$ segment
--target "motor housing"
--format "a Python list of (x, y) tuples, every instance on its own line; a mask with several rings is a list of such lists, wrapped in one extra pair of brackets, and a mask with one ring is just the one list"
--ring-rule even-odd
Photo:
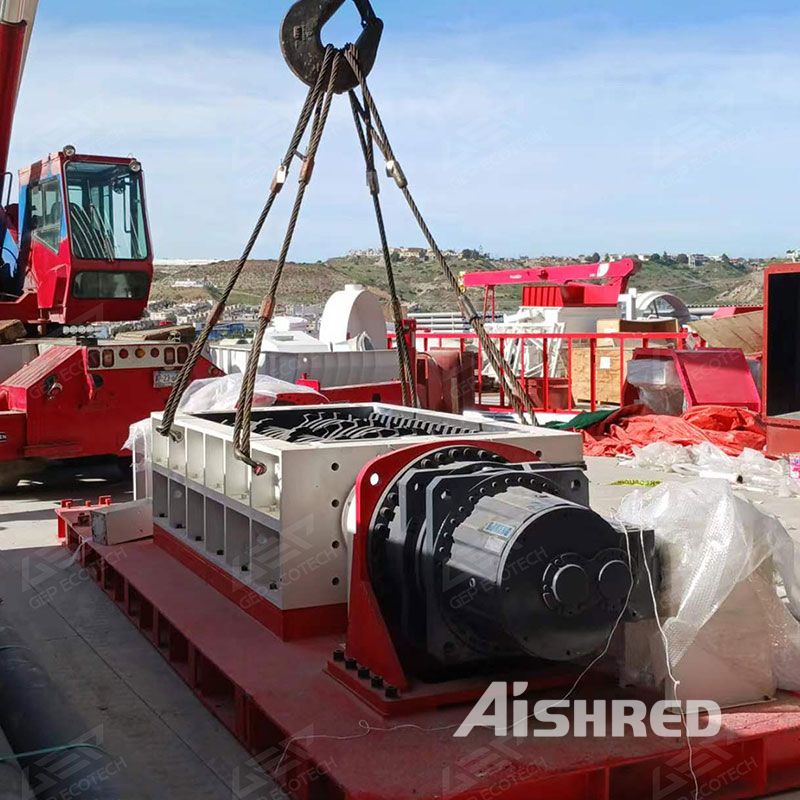
[(608, 521), (588, 508), (588, 482), (582, 469), (536, 463), (506, 464), (495, 454), (470, 448), (451, 447), (428, 455), (411, 465), (389, 486), (373, 517), (368, 546), (371, 583), (405, 667), (417, 675), (450, 675), (459, 668), (496, 667), (499, 663), (533, 659), (554, 662), (574, 661), (601, 651), (619, 622), (634, 621), (652, 615), (652, 602), (644, 568), (645, 558), (657, 583), (658, 573), (653, 532), (629, 531)]

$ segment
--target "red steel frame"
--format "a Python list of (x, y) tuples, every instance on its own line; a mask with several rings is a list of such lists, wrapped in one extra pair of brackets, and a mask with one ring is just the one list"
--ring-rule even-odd
[(0, 177), (6, 172), (12, 128), (22, 67), (25, 38), (28, 27), (26, 22), (16, 24), (0, 23)]
[[(543, 358), (543, 376), (541, 380), (541, 403), (534, 409), (539, 412), (554, 413), (574, 413), (581, 410), (574, 401), (572, 366), (574, 349), (579, 345), (589, 348), (590, 380), (589, 410), (594, 411), (599, 407), (597, 387), (598, 351), (601, 341), (612, 341), (619, 352), (619, 369), (620, 397), (624, 395), (626, 380), (625, 360), (631, 344), (647, 348), (661, 343), (679, 350), (687, 349), (689, 341), (694, 340), (701, 348), (705, 344), (695, 335), (688, 333), (642, 333), (638, 332), (594, 333), (532, 333), (492, 333), (489, 337), (498, 344), (501, 354), (505, 355), (509, 342), (518, 341), (522, 343), (533, 341), (541, 343)], [(484, 404), (485, 389), (483, 375), (484, 356), (482, 345), (473, 332), (442, 332), (416, 331), (418, 352), (425, 352), (431, 348), (445, 348), (449, 346), (464, 352), (468, 346), (474, 348), (478, 354), (477, 408), (484, 410), (508, 410), (512, 407), (501, 386), (499, 392), (499, 404), (495, 406)], [(566, 378), (554, 378), (549, 375), (549, 353), (556, 342), (566, 343)], [(558, 384), (566, 387), (568, 402), (566, 409), (550, 401)], [(526, 368), (523, 348), (518, 377), (524, 381)], [(394, 344), (395, 335), (389, 334), (390, 347)]]
[(465, 274), (462, 279), (465, 288), (484, 288), (484, 317), (488, 312), (490, 304), (492, 317), (495, 318), (495, 292), (497, 286), (521, 286), (523, 290), (522, 306), (535, 307), (607, 307), (616, 309), (619, 297), (627, 290), (628, 282), (640, 269), (640, 262), (634, 259), (624, 259), (616, 262), (525, 268), (515, 270), (481, 271)]
[[(770, 368), (769, 349), (769, 339), (771, 335), (786, 336), (797, 336), (797, 330), (770, 331), (770, 315), (769, 311), (770, 299), (770, 277), (779, 274), (800, 274), (800, 264), (789, 263), (771, 266), (765, 270), (764, 297), (764, 330), (763, 339), (764, 347), (762, 365), (763, 407), (768, 415), (769, 405), (769, 384), (768, 377)], [(765, 416), (765, 423), (767, 435), (767, 451), (770, 455), (781, 456), (800, 452), (800, 419)]]
[[(464, 740), (451, 735), (466, 715), (466, 706), (410, 712), (388, 721), (325, 671), (332, 649), (342, 647), (342, 634), (321, 635), (295, 642), (284, 641), (151, 540), (108, 548), (92, 542), (87, 507), (73, 508), (68, 501), (58, 512), (60, 538), (78, 557), (78, 562), (162, 654), (210, 710), (296, 800), (554, 800), (640, 800), (647, 797), (674, 799), (693, 796), (685, 742), (649, 736), (642, 739), (496, 739), (490, 731), (476, 731)], [(712, 740), (694, 740), (694, 766), (704, 798), (754, 798), (800, 786), (800, 697), (783, 695), (771, 703), (723, 712), (723, 732)], [(605, 696), (595, 685), (590, 696)]]
[[(350, 680), (347, 668), (341, 661), (329, 663), (329, 669), (385, 714), (389, 708), (383, 701), (385, 684), (406, 695), (412, 688), (412, 680), (405, 672), (374, 594), (368, 568), (368, 541), (375, 510), (391, 484), (411, 464), (424, 456), (453, 446), (453, 442), (440, 442), (412, 446), (396, 450), (374, 459), (364, 466), (356, 479), (356, 529), (352, 544), (352, 567), (350, 581), (349, 611), (345, 657), (355, 660), (360, 668), (369, 672), (368, 679), (377, 678), (378, 685)], [(441, 689), (425, 692), (426, 698), (414, 705), (442, 705), (454, 698), (477, 697), (486, 689), (486, 681), (481, 681), (476, 695), (476, 681), (461, 682), (456, 689), (446, 683)], [(500, 455), (513, 464), (538, 460), (538, 456), (527, 450), (509, 445), (476, 441), (472, 442), (457, 442), (459, 446), (475, 446)]]

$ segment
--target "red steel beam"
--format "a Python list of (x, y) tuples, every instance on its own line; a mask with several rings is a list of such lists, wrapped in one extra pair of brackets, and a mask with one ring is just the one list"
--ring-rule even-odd
[(24, 54), (27, 22), (10, 23), (0, 20), (0, 177), (7, 172), (11, 135)]

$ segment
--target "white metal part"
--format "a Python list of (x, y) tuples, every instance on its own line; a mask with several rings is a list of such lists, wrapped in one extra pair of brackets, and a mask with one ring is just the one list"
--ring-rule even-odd
[(152, 537), (153, 530), (152, 503), (147, 499), (126, 503), (120, 503), (109, 506), (93, 508), (91, 514), (91, 523), (93, 538), (96, 542), (105, 545), (115, 545)]
[(234, 457), (232, 415), (178, 416), (174, 426), (178, 439), (161, 437), (154, 429), (160, 424), (161, 413), (152, 417), (152, 498), (155, 523), (283, 610), (346, 603), (349, 561), (342, 516), (361, 468), (375, 457), (403, 447), (437, 441), (447, 442), (471, 440), (506, 443), (529, 450), (533, 459), (557, 464), (582, 463), (582, 443), (580, 435), (511, 424), (468, 420), (459, 416), (373, 404), (256, 410), (252, 419), (274, 419), (278, 415), (308, 412), (374, 413), (468, 429), (466, 434), (385, 439), (290, 442), (254, 433), (251, 442), (254, 458), (267, 466), (262, 477)]
[(604, 306), (598, 307), (585, 306), (587, 307), (565, 307), (561, 308), (539, 307), (522, 307), (516, 315), (506, 315), (505, 322), (512, 325), (520, 321), (525, 321), (532, 312), (541, 318), (546, 325), (562, 327), (564, 333), (597, 333), (597, 323), (601, 320), (619, 317), (619, 312), (617, 308)]
[[(396, 350), (370, 350), (364, 351), (330, 352), (262, 352), (259, 361), (258, 372), (293, 384), (305, 376), (326, 388), (367, 384), (385, 383), (398, 380), (398, 364)], [(239, 345), (225, 345), (211, 346), (211, 356), (215, 365), (227, 375), (241, 374), (245, 371), (251, 347)]]
[(25, 22), (29, 25), (33, 24), (38, 4), (38, 0), (0, 0), (0, 22), (14, 24)]
[(320, 340), (324, 343), (332, 345), (345, 342), (364, 334), (368, 336), (375, 348), (382, 349), (386, 347), (387, 335), (387, 326), (381, 303), (377, 297), (361, 285), (349, 284), (343, 290), (335, 293), (329, 298), (320, 321)]
[(676, 318), (682, 325), (690, 323), (692, 317), (692, 313), (683, 301), (675, 295), (667, 292), (653, 290), (640, 293), (635, 298), (637, 319), (668, 318)]

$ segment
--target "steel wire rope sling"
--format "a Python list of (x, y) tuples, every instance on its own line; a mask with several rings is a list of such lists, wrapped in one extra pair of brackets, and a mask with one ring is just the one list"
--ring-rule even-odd
[[(334, 95), (347, 91), (367, 171), (367, 183), (373, 200), (390, 291), (392, 312), (396, 331), (401, 384), (404, 404), (418, 406), (414, 366), (411, 361), (379, 196), (379, 183), (375, 164), (373, 142), (386, 160), (387, 173), (398, 185), (456, 297), (461, 313), (470, 324), (520, 419), (535, 424), (535, 413), (529, 397), (485, 329), (482, 319), (445, 260), (410, 191), (407, 180), (392, 149), (366, 78), (375, 60), (384, 24), (374, 15), (368, 0), (354, 0), (361, 13), (364, 31), (356, 44), (341, 50), (321, 44), (321, 28), (346, 0), (298, 0), (284, 20), (282, 45), (287, 62), (294, 72), (311, 86), (287, 154), (277, 171), (265, 206), (244, 251), (179, 376), (168, 401), (159, 433), (170, 436), (179, 404), (212, 330), (219, 321), (275, 201), (286, 180), (289, 168), (296, 155), (303, 160), (295, 202), (280, 255), (265, 299), (244, 376), (236, 413), (233, 448), (237, 457), (260, 473), (265, 467), (252, 459), (250, 451), (251, 414), (263, 338), (274, 314), (277, 293)], [(313, 123), (308, 150), (304, 157), (297, 151), (313, 116)], [(363, 106), (353, 90), (357, 85), (362, 89)]]
[(264, 465), (251, 459), (250, 448), (252, 407), (264, 335), (274, 315), (277, 293), (293, 239), (306, 191), (311, 179), (319, 146), (329, 114), (335, 90), (335, 86), (342, 58), (338, 49), (333, 55), (329, 71), (324, 64), (321, 73), (329, 72), (327, 87), (317, 107), (308, 150), (300, 174), (297, 193), (281, 251), (272, 279), (269, 291), (263, 302), (257, 327), (245, 371), (236, 411), (234, 431), (234, 451), (237, 458), (252, 467), (259, 474), (264, 471)]
[(203, 330), (195, 341), (188, 357), (181, 370), (168, 399), (164, 412), (162, 424), (157, 431), (164, 436), (171, 435), (175, 417), (182, 398), (189, 384), (193, 372), (207, 344), (211, 333), (222, 317), (230, 297), (236, 286), (278, 196), (286, 183), (291, 165), (295, 157), (300, 157), (299, 148), (323, 91), (326, 67), (333, 55), (334, 47), (326, 48), (324, 66), (319, 72), (318, 79), (310, 88), (300, 114), (297, 125), (285, 156), (274, 175), (268, 197), (251, 235), (237, 264), (230, 276), (225, 289), (209, 315)]
[[(536, 424), (535, 410), (528, 394), (495, 344), (486, 331), (482, 318), (445, 259), (412, 194), (406, 177), (392, 148), (375, 102), (367, 84), (366, 73), (361, 69), (357, 51), (351, 46), (345, 49), (345, 56), (360, 84), (363, 98), (363, 105), (356, 103), (357, 112), (362, 119), (371, 121), (368, 127), (386, 162), (387, 174), (392, 177), (404, 196), (417, 223), (436, 258), (444, 275), (454, 292), (463, 317), (470, 324), (513, 406), (515, 412), (521, 420)], [(351, 103), (356, 97), (351, 92)]]
[(349, 96), (358, 139), (365, 159), (367, 185), (372, 197), (380, 238), (391, 302), (391, 308), (395, 327), (397, 348), (399, 355), (402, 395), (405, 406), (419, 407), (414, 364), (412, 364), (407, 338), (408, 332), (404, 321), (402, 309), (396, 286), (391, 253), (389, 248), (380, 198), (380, 183), (375, 164), (372, 123), (370, 113), (363, 113), (354, 92), (350, 89)]

